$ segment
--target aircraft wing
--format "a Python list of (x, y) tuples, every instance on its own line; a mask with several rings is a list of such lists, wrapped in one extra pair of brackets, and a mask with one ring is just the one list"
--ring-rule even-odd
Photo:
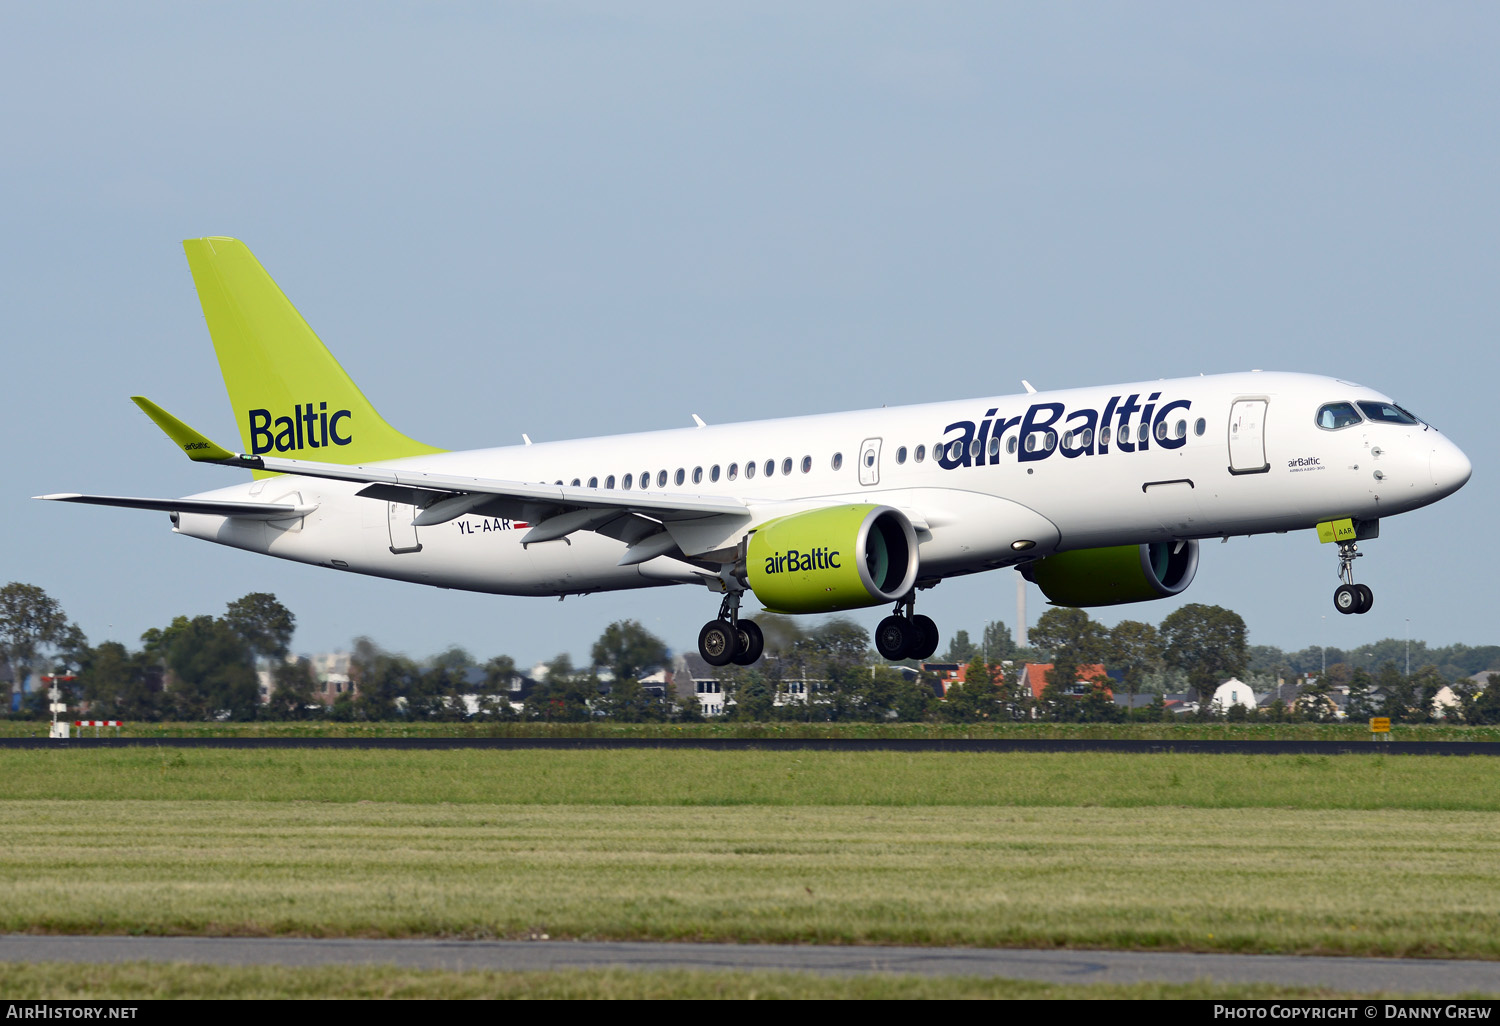
[[(428, 472), (414, 469), (337, 464), (233, 453), (216, 444), (143, 396), (131, 399), (194, 461), (293, 475), (346, 481), (366, 485), (357, 494), (374, 499), (409, 504), (418, 509), (413, 524), (420, 527), (444, 523), (469, 513), (506, 517), (533, 525), (521, 541), (526, 544), (558, 539), (579, 530), (597, 531), (625, 542), (629, 548), (621, 563), (627, 566), (680, 548), (667, 525), (687, 521), (719, 521), (720, 529), (707, 531), (707, 537), (728, 535), (752, 517), (744, 501), (726, 496), (610, 491)], [(712, 542), (686, 546), (705, 552)]]
[(207, 514), (244, 519), (274, 520), (302, 517), (316, 509), (316, 505), (305, 505), (190, 499), (165, 499), (117, 496), (87, 495), (75, 493), (57, 493), (33, 497), (38, 499), (170, 512)]
[[(735, 513), (749, 515), (744, 501), (731, 497), (641, 492), (628, 493), (456, 475), (443, 475), (414, 470), (344, 465), (240, 455), (225, 463), (278, 473), (350, 481), (427, 494), (427, 498), (437, 500), (424, 509), (425, 518), (419, 518), (418, 526), (446, 522), (476, 507), (480, 502), (460, 510), (458, 502), (440, 512), (436, 503), (449, 501), (440, 497), (482, 496), (549, 505), (608, 510), (637, 511), (667, 519), (682, 519)], [(387, 497), (384, 491), (366, 489), (361, 492), (379, 498)]]

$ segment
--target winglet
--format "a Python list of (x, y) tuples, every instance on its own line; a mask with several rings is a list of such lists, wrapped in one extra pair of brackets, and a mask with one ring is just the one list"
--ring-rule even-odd
[(131, 396), (132, 401), (170, 438), (194, 461), (219, 463), (238, 462), (238, 456), (213, 442), (148, 399), (142, 396)]

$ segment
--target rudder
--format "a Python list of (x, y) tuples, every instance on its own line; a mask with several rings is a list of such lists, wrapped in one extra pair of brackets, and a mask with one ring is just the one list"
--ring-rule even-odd
[(246, 453), (275, 455), (341, 464), (364, 463), (445, 451), (409, 438), (389, 425), (378, 413), (242, 241), (229, 238), (211, 237), (185, 240), (183, 244)]

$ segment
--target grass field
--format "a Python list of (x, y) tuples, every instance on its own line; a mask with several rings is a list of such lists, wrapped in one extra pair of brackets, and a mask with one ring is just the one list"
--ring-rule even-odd
[(1500, 958), (1500, 760), (1430, 757), (1299, 757), (651, 751), (434, 752), (126, 749), (0, 753), (0, 930), (15, 932), (608, 938), (1098, 947)]
[(583, 970), (527, 973), (418, 971), (376, 967), (275, 968), (136, 964), (83, 966), (70, 964), (0, 965), (0, 993), (65, 1000), (175, 998), (208, 1000), (257, 998), (374, 999), (802, 999), (1186, 999), (1209, 1000), (1329, 999), (1356, 997), (1335, 991), (1256, 984), (1213, 984), (1052, 985), (1022, 981), (960, 977), (879, 976), (832, 977), (785, 972)]

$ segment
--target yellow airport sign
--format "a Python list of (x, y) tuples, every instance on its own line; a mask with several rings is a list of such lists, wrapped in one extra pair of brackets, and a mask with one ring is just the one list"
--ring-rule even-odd
[(1387, 717), (1373, 717), (1369, 719), (1370, 731), (1373, 733), (1389, 733), (1391, 729), (1391, 720)]

